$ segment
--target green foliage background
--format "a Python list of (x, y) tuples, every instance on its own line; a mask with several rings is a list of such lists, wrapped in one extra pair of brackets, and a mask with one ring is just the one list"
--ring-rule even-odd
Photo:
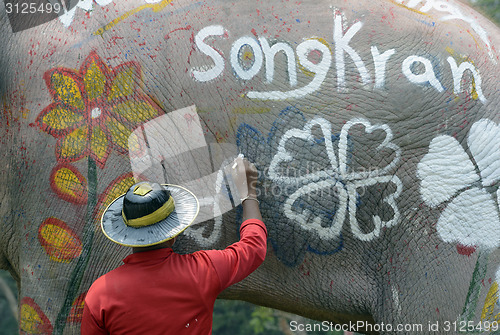
[(500, 0), (471, 0), (472, 4), (473, 8), (474, 7), (488, 17), (497, 24), (500, 25)]
[[(315, 321), (295, 315), (240, 301), (217, 300), (214, 309), (212, 330), (214, 335), (277, 335), (300, 334), (291, 332), (289, 322), (293, 320), (302, 325), (320, 323)], [(328, 331), (305, 331), (299, 333), (306, 335), (342, 335), (344, 332)]]

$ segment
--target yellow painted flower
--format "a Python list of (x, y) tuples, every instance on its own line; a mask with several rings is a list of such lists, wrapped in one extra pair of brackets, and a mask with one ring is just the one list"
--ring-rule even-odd
[(112, 149), (123, 154), (128, 153), (128, 138), (134, 129), (141, 124), (159, 115), (160, 109), (156, 103), (138, 89), (143, 80), (140, 65), (135, 62), (127, 62), (111, 69), (106, 65), (96, 53), (92, 52), (86, 59), (79, 70), (63, 68), (54, 68), (46, 72), (44, 76), (45, 81), (54, 102), (45, 108), (38, 116), (36, 122), (41, 129), (57, 139), (56, 150), (57, 160), (61, 162), (73, 162), (88, 156), (92, 157), (102, 169)]

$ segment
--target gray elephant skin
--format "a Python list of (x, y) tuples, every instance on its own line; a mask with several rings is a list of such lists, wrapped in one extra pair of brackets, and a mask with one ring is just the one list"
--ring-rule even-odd
[[(223, 248), (237, 240), (241, 213), (237, 195), (232, 190), (226, 167), (241, 152), (258, 166), (260, 207), (269, 232), (267, 258), (261, 267), (245, 280), (223, 292), (221, 298), (243, 300), (324, 321), (323, 325), (356, 325), (349, 329), (371, 333), (494, 333), (499, 328), (500, 226), (499, 210), (500, 150), (500, 69), (499, 60), (500, 29), (462, 2), (434, 0), (352, 1), (258, 1), (84, 0), (67, 10), (52, 4), (56, 17), (38, 24), (28, 13), (48, 12), (49, 6), (27, 8), (7, 2), (0, 5), (1, 201), (0, 268), (9, 270), (20, 286), (20, 329), (22, 334), (78, 334), (85, 294), (94, 280), (119, 265), (131, 249), (110, 243), (100, 231), (100, 218), (107, 205), (136, 181), (148, 179), (181, 185), (192, 190), (200, 201), (200, 218), (177, 240), (176, 251), (182, 253), (209, 248)], [(17, 29), (12, 14), (24, 10), (23, 29)]]

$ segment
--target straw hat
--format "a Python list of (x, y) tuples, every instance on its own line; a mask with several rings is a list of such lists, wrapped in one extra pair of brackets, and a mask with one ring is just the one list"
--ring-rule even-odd
[(195, 194), (180, 186), (168, 184), (161, 184), (146, 182), (142, 182), (134, 185), (123, 195), (114, 200), (107, 208), (101, 219), (101, 228), (108, 239), (123, 246), (136, 247), (143, 247), (155, 245), (171, 239), (177, 236), (192, 224), (199, 211), (199, 204)]

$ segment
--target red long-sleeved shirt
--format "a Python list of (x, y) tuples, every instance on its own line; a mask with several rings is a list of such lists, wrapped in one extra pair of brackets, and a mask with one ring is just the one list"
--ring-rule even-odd
[(223, 250), (200, 251), (185, 255), (175, 254), (171, 248), (135, 253), (125, 258), (123, 265), (96, 280), (88, 291), (85, 301), (81, 330), (82, 335), (109, 334), (124, 334), (128, 335), (143, 334), (153, 335), (158, 334), (212, 334), (212, 318), (214, 303), (219, 293), (229, 286), (242, 280), (256, 269), (264, 260), (267, 247), (267, 231), (263, 222), (256, 219), (245, 220), (240, 229), (240, 240)]

